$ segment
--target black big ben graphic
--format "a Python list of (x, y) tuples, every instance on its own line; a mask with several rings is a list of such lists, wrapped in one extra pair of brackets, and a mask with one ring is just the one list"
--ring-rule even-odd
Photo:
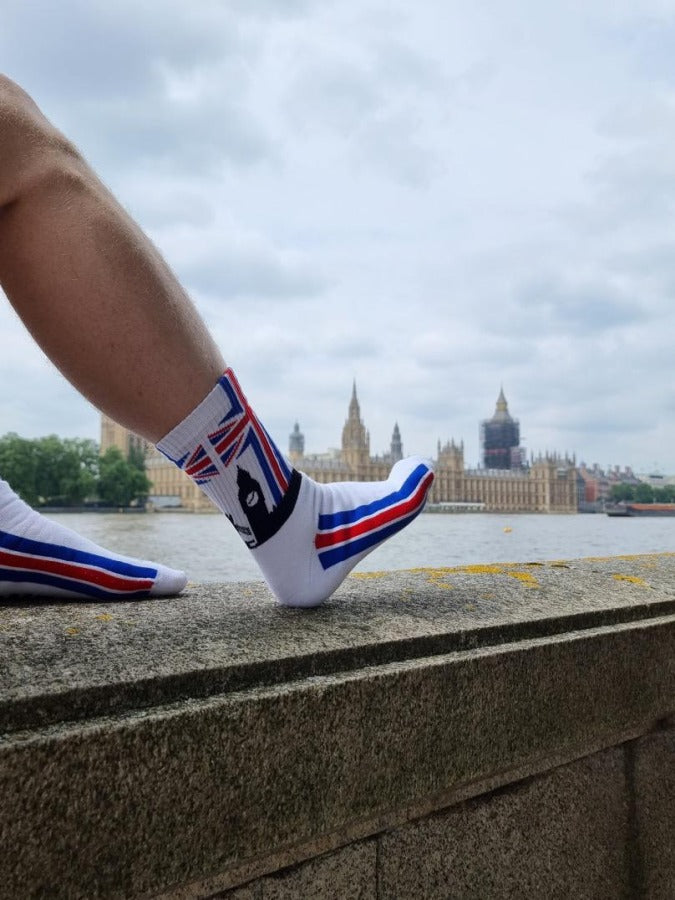
[(260, 484), (244, 469), (237, 467), (238, 499), (242, 510), (246, 516), (257, 545), (263, 542), (269, 537), (269, 522), (270, 512), (267, 508)]
[(275, 534), (284, 523), (293, 511), (300, 487), (301, 477), (297, 470), (292, 471), (288, 490), (277, 507), (268, 509), (260, 484), (245, 468), (237, 467), (238, 500), (241, 508), (247, 519), (254, 541), (245, 540), (250, 549), (263, 543)]

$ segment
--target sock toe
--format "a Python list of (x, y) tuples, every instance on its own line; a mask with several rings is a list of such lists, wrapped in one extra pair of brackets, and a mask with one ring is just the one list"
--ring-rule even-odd
[(158, 572), (153, 586), (150, 592), (150, 596), (157, 597), (161, 597), (174, 596), (181, 593), (186, 586), (188, 580), (186, 574), (180, 570), (176, 570), (163, 566), (158, 566)]

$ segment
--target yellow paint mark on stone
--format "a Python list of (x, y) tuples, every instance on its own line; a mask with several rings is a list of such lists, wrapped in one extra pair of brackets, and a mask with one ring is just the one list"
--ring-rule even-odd
[(517, 572), (508, 572), (509, 577), (514, 578), (530, 588), (539, 588), (540, 584), (536, 578), (529, 572), (515, 571)]
[(464, 606), (465, 611), (474, 611), (476, 608), (475, 604), (471, 603), (469, 603)]
[(79, 629), (74, 627), (70, 627), (65, 629), (65, 634), (69, 636), (73, 636), (79, 634)]
[(427, 582), (441, 588), (448, 590), (452, 590), (454, 586), (445, 580), (447, 577), (447, 571), (443, 570), (429, 570), (427, 577)]
[(650, 585), (643, 579), (637, 576), (634, 576), (622, 574), (613, 574), (613, 578), (619, 581), (623, 581), (639, 585), (645, 587), (650, 587)]
[[(540, 587), (535, 578), (522, 571), (523, 567), (558, 568), (572, 568), (568, 560), (552, 560), (544, 562), (508, 562), (440, 567), (416, 567), (400, 570), (361, 572), (352, 573), (350, 577), (364, 580), (369, 579), (380, 579), (404, 572), (410, 575), (422, 575), (427, 582), (438, 584), (449, 576), (466, 575), (504, 575), (513, 577), (533, 587)], [(675, 553), (665, 553), (634, 555), (620, 555), (609, 557), (587, 557), (579, 561), (594, 562), (609, 562), (619, 560), (624, 560), (632, 563), (636, 566), (649, 567), (656, 566), (661, 558), (674, 557)]]
[(107, 613), (103, 613), (96, 616), (95, 617), (98, 621), (108, 622), (113, 620), (113, 615)]

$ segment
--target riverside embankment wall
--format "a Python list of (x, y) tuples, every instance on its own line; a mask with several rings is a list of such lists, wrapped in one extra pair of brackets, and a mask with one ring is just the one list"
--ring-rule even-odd
[(675, 896), (675, 553), (647, 556), (530, 564), (501, 564), (352, 576), (326, 606), (312, 612), (279, 608), (261, 585), (194, 585), (179, 599), (113, 604), (86, 604), (2, 601), (0, 617), (0, 897), (229, 897), (235, 900), (272, 898), (663, 897)]

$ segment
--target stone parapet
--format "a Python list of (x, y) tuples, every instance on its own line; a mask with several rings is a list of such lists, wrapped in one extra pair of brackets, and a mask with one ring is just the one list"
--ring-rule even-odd
[[(538, 884), (532, 872), (547, 860), (552, 896), (614, 896), (617, 884), (664, 898), (675, 883), (672, 843), (675, 802), (672, 760), (675, 705), (675, 554), (536, 564), (499, 564), (352, 576), (326, 606), (312, 612), (278, 608), (262, 585), (200, 585), (178, 599), (112, 604), (4, 601), (0, 607), (0, 830), (5, 851), (0, 862), (1, 897), (205, 897), (237, 889), (230, 897), (498, 897), (498, 884)], [(584, 879), (597, 893), (576, 892)], [(477, 877), (490, 859), (494, 872)]]

